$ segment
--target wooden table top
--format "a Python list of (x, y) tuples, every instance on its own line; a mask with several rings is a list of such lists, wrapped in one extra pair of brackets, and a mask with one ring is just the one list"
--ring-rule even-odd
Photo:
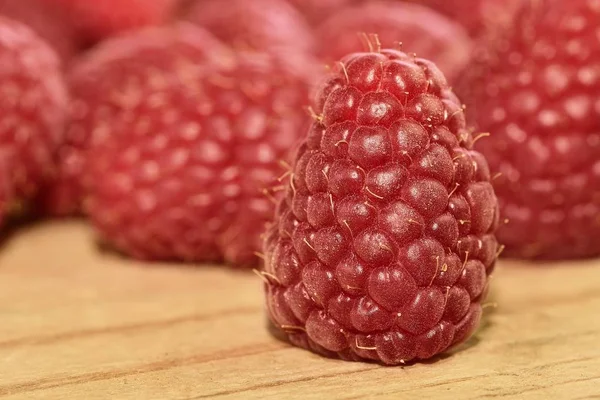
[(600, 399), (600, 260), (539, 266), (502, 261), (494, 277), (492, 296), (498, 307), (486, 309), (484, 326), (462, 351), (432, 363), (424, 363), (402, 368), (324, 359), (274, 339), (266, 329), (261, 282), (254, 274), (213, 266), (144, 265), (97, 249), (92, 231), (81, 221), (36, 224), (23, 228), (8, 238), (0, 249), (0, 399), (164, 399), (239, 398), (246, 399), (329, 398), (478, 399), (502, 397), (524, 399)]

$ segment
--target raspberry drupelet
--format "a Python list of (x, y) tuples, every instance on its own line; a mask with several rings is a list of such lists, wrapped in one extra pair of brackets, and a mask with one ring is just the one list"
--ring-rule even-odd
[(391, 365), (430, 358), (468, 339), (478, 326), (498, 250), (494, 233), (498, 225), (498, 205), (490, 180), (490, 171), (483, 156), (472, 149), (474, 139), (465, 126), (464, 110), (434, 63), (393, 50), (350, 54), (338, 64), (317, 94), (314, 122), (295, 158), (285, 196), (278, 205), (275, 221), (266, 233), (264, 242), (265, 266), (260, 272), (265, 281), (266, 302), (271, 323), (294, 344), (326, 356), (352, 360), (372, 360)]

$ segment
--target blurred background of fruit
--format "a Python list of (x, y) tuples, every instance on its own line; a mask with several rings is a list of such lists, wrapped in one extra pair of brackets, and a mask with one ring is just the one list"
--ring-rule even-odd
[[(280, 197), (277, 179), (290, 172), (286, 156), (295, 147), (291, 144), (306, 134), (302, 116), (309, 122), (310, 92), (333, 63), (347, 52), (367, 50), (378, 42), (364, 39), (366, 34), (377, 34), (383, 46), (401, 46), (405, 52), (435, 61), (453, 84), (459, 85), (464, 102), (485, 104), (494, 94), (464, 90), (482, 81), (468, 71), (481, 55), (498, 46), (497, 38), (511, 31), (517, 11), (533, 2), (543, 9), (566, 7), (563, 14), (577, 17), (570, 10), (582, 11), (589, 30), (599, 29), (597, 0), (576, 0), (562, 6), (560, 0), (404, 0), (95, 0), (0, 0), (0, 61), (0, 110), (0, 222), (27, 214), (44, 217), (91, 216), (101, 238), (129, 256), (147, 259), (224, 260), (235, 265), (256, 265), (260, 260), (257, 236), (275, 207), (262, 204)], [(598, 183), (600, 151), (593, 139), (600, 130), (598, 106), (589, 116), (594, 120), (576, 133), (592, 140), (585, 153), (594, 163), (588, 184), (570, 188), (588, 200), (586, 234), (599, 238)], [(599, 39), (591, 35), (586, 40), (592, 55), (582, 59), (574, 73), (588, 71), (595, 80), (600, 74)], [(560, 257), (594, 256), (600, 254), (600, 242), (588, 240), (586, 250), (560, 253)], [(134, 202), (161, 204), (162, 214), (151, 210), (124, 218), (121, 207), (128, 202), (132, 212), (144, 207)], [(176, 151), (173, 142), (191, 151), (201, 146), (202, 163), (195, 164)], [(545, 152), (544, 146), (528, 146), (529, 152), (514, 152), (512, 157), (535, 158), (536, 152)], [(470, 120), (475, 131), (497, 128), (476, 115)], [(553, 244), (571, 246), (571, 241), (561, 241), (560, 222), (552, 225)], [(187, 166), (182, 174), (163, 173), (169, 162)], [(511, 251), (522, 240), (509, 233), (505, 239)], [(585, 92), (588, 100), (597, 105), (599, 90)], [(493, 158), (496, 153), (483, 138), (479, 144)], [(508, 251), (512, 256), (537, 257), (544, 254)], [(205, 168), (205, 162), (222, 158), (218, 168)], [(89, 174), (90, 165), (104, 165), (102, 173)], [(515, 97), (515, 108), (526, 107), (526, 99)], [(177, 185), (186, 196), (174, 196), (172, 188)], [(523, 162), (524, 174), (536, 166)], [(131, 158), (119, 160), (126, 147)], [(153, 161), (142, 168), (135, 160)], [(583, 40), (572, 27), (573, 40)], [(231, 198), (224, 201), (222, 195), (229, 189)], [(567, 125), (563, 135), (574, 134)], [(552, 32), (560, 32), (560, 20)], [(186, 145), (177, 140), (190, 137)]]
[(481, 40), (457, 88), (458, 94), (467, 105), (467, 115), (474, 129), (491, 133), (490, 137), (480, 141), (479, 146), (496, 174), (495, 189), (500, 199), (502, 212), (507, 222), (498, 232), (499, 240), (506, 245), (506, 254), (513, 257), (555, 259), (592, 257), (600, 254), (600, 2), (596, 0), (548, 0), (527, 2), (514, 17), (512, 25), (491, 31)]
[(400, 49), (409, 54), (428, 59), (436, 63), (451, 82), (469, 61), (472, 48), (472, 42), (466, 30), (459, 24), (425, 6), (400, 2), (370, 1), (344, 8), (325, 19), (316, 29), (317, 41), (320, 46), (318, 50), (320, 57), (328, 63), (334, 63), (346, 55), (368, 47), (368, 42), (374, 39), (366, 39), (353, 32), (363, 32), (377, 35), (379, 42), (377, 46)]

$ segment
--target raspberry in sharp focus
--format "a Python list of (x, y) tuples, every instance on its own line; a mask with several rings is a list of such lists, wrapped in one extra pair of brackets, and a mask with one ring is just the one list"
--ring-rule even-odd
[(421, 57), (430, 59), (437, 64), (450, 82), (469, 60), (472, 47), (472, 42), (463, 27), (444, 16), (426, 7), (415, 4), (375, 1), (344, 8), (323, 22), (318, 29), (316, 35), (321, 46), (320, 53), (324, 59), (333, 62), (350, 53), (365, 50), (365, 42), (360, 37), (365, 34), (376, 34), (383, 46), (398, 48)]
[(189, 12), (186, 18), (208, 30), (221, 40), (237, 49), (246, 50), (265, 50), (276, 49), (281, 47), (292, 48), (296, 51), (314, 51), (314, 39), (311, 32), (302, 15), (293, 7), (284, 0), (229, 0), (225, 8), (221, 0), (204, 0), (196, 3)]
[(67, 108), (67, 94), (58, 57), (54, 51), (31, 30), (21, 23), (0, 17), (0, 111), (0, 155), (12, 158), (9, 174), (10, 185), (14, 188), (15, 196), (24, 199), (34, 195), (42, 183), (55, 171), (54, 153), (62, 141)]
[(239, 53), (235, 55), (235, 65), (211, 73), (200, 80), (194, 76), (169, 82), (159, 89), (148, 90), (120, 116), (120, 122), (114, 126), (115, 133), (98, 146), (93, 145), (90, 151), (91, 188), (88, 213), (102, 237), (124, 252), (139, 258), (157, 260), (211, 261), (220, 259), (237, 266), (252, 266), (258, 263), (257, 253), (261, 246), (260, 238), (266, 222), (271, 219), (275, 205), (262, 191), (272, 187), (276, 178), (285, 172), (280, 163), (306, 130), (305, 105), (308, 100), (308, 81), (313, 78), (311, 62), (294, 59), (294, 64), (278, 55), (267, 53)]
[(488, 278), (494, 267), (498, 245), (494, 233), (498, 223), (498, 209), (486, 160), (472, 148), (473, 137), (465, 128), (465, 120), (460, 103), (449, 88), (443, 75), (433, 63), (392, 49), (375, 52), (353, 54), (344, 58), (321, 88), (316, 101), (316, 119), (297, 154), (285, 197), (279, 204), (274, 223), (265, 234), (264, 250), (266, 259), (263, 271), (268, 311), (271, 321), (294, 344), (327, 356), (336, 356), (350, 360), (376, 360), (386, 364), (397, 364), (431, 357), (466, 340), (478, 326), (488, 285)]
[(461, 81), (459, 89), (474, 123), (480, 131), (491, 132), (491, 137), (476, 143), (488, 158), (492, 171), (499, 173), (494, 183), (506, 223), (498, 232), (499, 240), (506, 245), (506, 255), (518, 257), (555, 259), (596, 256), (600, 254), (600, 41), (599, 34), (600, 8), (595, 0), (539, 1), (525, 4), (518, 14), (512, 28), (486, 40)]
[[(52, 215), (68, 215), (78, 213), (85, 196), (85, 163), (88, 145), (94, 141), (102, 141), (110, 132), (115, 116), (128, 109), (129, 103), (147, 91), (159, 88), (165, 84), (163, 76), (186, 67), (189, 74), (205, 75), (207, 69), (231, 62), (230, 52), (218, 41), (205, 31), (189, 23), (180, 23), (174, 26), (147, 28), (107, 40), (75, 61), (69, 72), (68, 83), (72, 99), (71, 104), (72, 109), (70, 122), (65, 135), (65, 143), (61, 146), (58, 156), (59, 169), (57, 178), (46, 188), (39, 202), (45, 213)], [(196, 63), (197, 67), (190, 70), (189, 63)]]

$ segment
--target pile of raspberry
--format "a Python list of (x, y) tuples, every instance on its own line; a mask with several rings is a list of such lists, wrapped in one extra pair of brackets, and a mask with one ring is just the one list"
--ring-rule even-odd
[(125, 256), (150, 262), (220, 263), (256, 272), (264, 281), (267, 311), (274, 329), (293, 344), (326, 356), (394, 365), (429, 359), (468, 340), (479, 326), (491, 276), (499, 255), (536, 260), (598, 257), (600, 253), (600, 12), (597, 0), (486, 1), (394, 0), (227, 0), (169, 0), (0, 0), (0, 231), (24, 218), (85, 218), (94, 228), (97, 240)]

